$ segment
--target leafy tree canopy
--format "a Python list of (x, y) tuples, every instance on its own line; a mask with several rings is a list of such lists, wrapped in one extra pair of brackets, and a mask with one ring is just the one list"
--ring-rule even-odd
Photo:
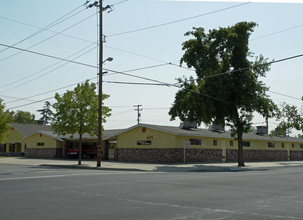
[(35, 115), (30, 113), (31, 112), (23, 111), (19, 111), (13, 112), (13, 111), (11, 112), (12, 116), (12, 121), (10, 121), (14, 123), (31, 124), (35, 124), (37, 123), (35, 119)]
[(9, 126), (8, 124), (11, 120), (11, 113), (7, 110), (5, 110), (5, 106), (2, 99), (0, 99), (0, 142), (4, 141), (4, 140), (8, 134), (9, 130)]
[(288, 103), (282, 103), (280, 107), (279, 115), (278, 113), (277, 116), (277, 120), (280, 121), (280, 122), (276, 128), (272, 131), (271, 130), (271, 135), (276, 136), (289, 136), (293, 130), (291, 129), (300, 130), (303, 132), (303, 113), (296, 106), (287, 104)]
[(176, 93), (175, 100), (169, 112), (172, 120), (178, 117), (182, 120), (195, 121), (199, 123), (214, 124), (224, 126), (229, 125), (234, 136), (238, 138), (238, 162), (239, 166), (244, 166), (242, 139), (243, 133), (250, 130), (254, 111), (265, 117), (272, 117), (276, 109), (276, 106), (265, 92), (269, 90), (260, 79), (259, 81), (259, 77), (265, 77), (267, 71), (269, 71), (269, 66), (263, 56), (255, 57), (253, 62), (253, 55), (249, 50), (248, 44), (250, 36), (256, 26), (256, 23), (250, 22), (239, 22), (233, 26), (211, 30), (207, 34), (203, 28), (195, 28), (184, 35), (192, 38), (183, 43), (184, 54), (179, 63), (186, 63), (189, 68), (194, 68), (196, 73), (196, 78), (191, 77), (178, 80), (181, 85), (181, 89)]
[[(98, 96), (95, 91), (97, 86), (93, 83), (89, 83), (89, 81), (84, 82), (86, 83), (80, 84), (72, 91), (68, 91), (61, 96), (58, 93), (54, 96), (57, 102), (53, 104), (53, 108), (57, 111), (54, 115), (54, 120), (53, 127), (57, 133), (65, 135), (66, 134), (82, 134), (87, 133), (92, 136), (97, 135), (98, 127)], [(102, 119), (104, 123), (107, 117), (109, 117), (111, 109), (107, 107), (103, 107), (103, 117)], [(103, 100), (109, 97), (108, 95), (103, 95)]]

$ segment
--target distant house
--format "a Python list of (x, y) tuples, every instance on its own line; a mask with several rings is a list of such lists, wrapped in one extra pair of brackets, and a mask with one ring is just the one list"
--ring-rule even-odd
[[(230, 131), (224, 131), (216, 129), (200, 129), (196, 128), (164, 126), (145, 124), (139, 124), (122, 131), (116, 134), (117, 144), (115, 158), (120, 161), (164, 162), (171, 163), (184, 161), (184, 152), (186, 162), (232, 162), (237, 161), (237, 140), (231, 137)], [(303, 139), (291, 137), (271, 137), (267, 134), (244, 134), (244, 161), (272, 161), (295, 160), (303, 160)]]

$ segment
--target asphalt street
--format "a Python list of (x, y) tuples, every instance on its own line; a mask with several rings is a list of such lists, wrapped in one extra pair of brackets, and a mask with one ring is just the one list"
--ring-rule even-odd
[(166, 219), (170, 220), (185, 219), (242, 219), (303, 219), (303, 171), (302, 167), (295, 167), (262, 171), (232, 172), (146, 172), (136, 171), (114, 171), (52, 168), (46, 167), (0, 164), (0, 182), (1, 186), (0, 197), (0, 207), (1, 219), (29, 219), (33, 220), (64, 219), (114, 219), (133, 220), (138, 219), (143, 220)]

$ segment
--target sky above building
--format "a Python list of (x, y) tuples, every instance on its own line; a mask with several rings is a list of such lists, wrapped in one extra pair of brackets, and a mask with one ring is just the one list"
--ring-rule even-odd
[[(249, 44), (250, 50), (257, 56), (261, 54), (270, 60), (290, 59), (273, 64), (266, 78), (261, 79), (270, 88), (268, 93), (276, 104), (284, 102), (301, 108), (303, 92), (303, 56), (293, 57), (303, 54), (302, 38), (303, 34), (303, 1), (252, 1), (248, 2), (240, 0), (230, 1), (192, 1), (130, 0), (104, 0), (103, 6), (111, 5), (112, 10), (103, 13), (104, 53), (104, 60), (108, 57), (112, 57), (114, 61), (103, 63), (107, 73), (104, 73), (103, 92), (111, 96), (104, 103), (112, 109), (112, 115), (105, 124), (105, 129), (129, 127), (137, 123), (137, 114), (134, 105), (141, 105), (141, 123), (165, 125), (179, 125), (179, 120), (171, 121), (168, 113), (178, 88), (169, 85), (176, 83), (176, 78), (195, 76), (194, 70), (178, 65), (183, 54), (182, 43), (190, 38), (183, 36), (194, 27), (202, 27), (206, 30), (231, 26), (241, 21), (256, 22), (258, 25), (250, 38)], [(98, 38), (98, 18), (97, 7), (87, 8), (84, 0), (46, 1), (29, 0), (1, 1), (0, 14), (0, 27), (1, 31), (0, 42), (0, 96), (8, 109), (28, 111), (35, 114), (37, 119), (41, 116), (37, 110), (42, 108), (46, 100), (53, 104), (55, 92), (62, 94), (67, 90), (72, 90), (77, 84), (88, 79), (97, 84)], [(81, 63), (77, 64), (27, 52), (19, 49), (24, 49)], [(256, 114), (254, 121), (255, 125), (263, 125), (265, 120)], [(269, 125), (272, 130), (277, 123), (272, 118)], [(18, 50), (6, 47), (5, 45), (18, 47)]]

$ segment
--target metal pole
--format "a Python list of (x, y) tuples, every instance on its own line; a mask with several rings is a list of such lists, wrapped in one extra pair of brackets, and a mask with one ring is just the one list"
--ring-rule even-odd
[(102, 17), (103, 11), (102, 0), (99, 0), (99, 47), (99, 86), (98, 105), (98, 133), (97, 158), (97, 167), (100, 167), (101, 165), (102, 143), (103, 145), (102, 132), (102, 98), (103, 94), (102, 91), (103, 75), (102, 71), (103, 67), (103, 15)]
[(183, 163), (187, 162), (186, 161), (186, 159), (185, 152), (186, 154), (185, 150), (185, 147), (184, 145), (184, 150), (183, 154), (184, 158), (183, 159)]

